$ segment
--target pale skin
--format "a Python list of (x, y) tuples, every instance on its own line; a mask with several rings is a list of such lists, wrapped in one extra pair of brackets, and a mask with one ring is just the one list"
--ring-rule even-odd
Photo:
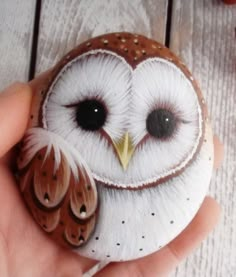
[[(43, 81), (42, 77), (30, 84), (15, 83), (0, 94), (0, 128), (1, 132), (0, 139), (0, 201), (1, 205), (0, 212), (0, 276), (11, 277), (39, 277), (43, 276), (66, 277), (79, 277), (98, 262), (82, 257), (74, 253), (57, 245), (37, 226), (23, 202), (15, 179), (12, 173), (12, 169), (15, 165), (16, 158), (12, 148), (16, 143), (20, 141), (26, 129), (30, 111), (30, 107), (35, 85)], [(216, 201), (210, 197), (206, 197), (200, 209), (195, 217), (188, 227), (175, 239), (170, 243), (159, 251), (144, 258), (133, 261), (118, 263), (112, 263), (107, 266), (99, 273), (94, 276), (98, 277), (134, 277), (149, 276), (147, 277), (166, 276), (177, 267), (179, 263), (183, 260), (198, 247), (215, 226), (219, 218), (220, 208)], [(223, 148), (218, 139), (214, 137), (215, 153), (215, 168), (219, 167), (222, 158)]]

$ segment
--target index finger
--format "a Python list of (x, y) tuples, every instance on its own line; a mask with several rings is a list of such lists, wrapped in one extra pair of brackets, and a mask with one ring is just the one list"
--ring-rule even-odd
[[(0, 158), (4, 156), (14, 145), (20, 141), (24, 134), (27, 128), (28, 122), (30, 118), (30, 114), (32, 102), (32, 98), (33, 94), (40, 90), (48, 76), (51, 71), (46, 71), (35, 78), (35, 79), (28, 83), (23, 83), (17, 82), (5, 89), (2, 93), (0, 92), (0, 151)], [(7, 163), (12, 155), (12, 153), (6, 157)]]
[(0, 95), (0, 128), (1, 132), (0, 137), (0, 158), (11, 149), (23, 136), (27, 127), (31, 104), (32, 94), (32, 90), (29, 85), (24, 83), (16, 82), (11, 86), (3, 91)]

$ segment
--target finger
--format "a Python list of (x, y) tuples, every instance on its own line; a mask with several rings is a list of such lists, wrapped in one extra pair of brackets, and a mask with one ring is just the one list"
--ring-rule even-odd
[(224, 154), (224, 149), (223, 145), (220, 141), (218, 137), (215, 134), (214, 136), (214, 153), (215, 157), (214, 162), (214, 168), (217, 169), (219, 168), (222, 162)]
[(219, 206), (216, 201), (207, 196), (204, 202), (197, 214), (189, 226), (175, 239), (165, 247), (159, 251), (144, 258), (128, 262), (110, 264), (94, 276), (99, 277), (109, 277), (111, 276), (116, 277), (120, 276), (124, 277), (147, 276), (151, 277), (160, 276), (164, 276), (175, 268), (180, 262), (182, 260), (198, 246), (207, 235), (214, 227), (218, 221), (220, 210)]
[(29, 83), (29, 84), (33, 91), (35, 91), (39, 89), (44, 86), (47, 81), (49, 81), (50, 77), (53, 71), (53, 68), (51, 68), (51, 69), (44, 72), (35, 77), (35, 79), (31, 80)]
[(81, 256), (77, 254), (72, 252), (71, 250), (67, 250), (59, 248), (57, 259), (55, 262), (58, 266), (58, 271), (61, 275), (59, 276), (71, 276), (76, 277), (81, 275), (85, 272), (86, 272), (98, 263), (98, 261), (92, 260)]
[(95, 260), (94, 260), (84, 257), (80, 256), (79, 258), (81, 266), (82, 272), (84, 273), (91, 269), (93, 267), (100, 262)]
[[(18, 83), (13, 84), (12, 86), (8, 88), (2, 93), (0, 93), (0, 128), (1, 130), (3, 125), (10, 125), (7, 132), (5, 137), (9, 138), (9, 133), (16, 136), (12, 137), (11, 135), (12, 140), (9, 140), (6, 145), (5, 138), (0, 137), (1, 141), (0, 146), (0, 162), (5, 164), (11, 168), (15, 168), (15, 163), (14, 154), (18, 153), (15, 151), (9, 151), (6, 156), (2, 157), (14, 144), (18, 142), (23, 135), (25, 131), (28, 120), (31, 107), (31, 96), (36, 93), (42, 90), (51, 74), (51, 70), (43, 73), (38, 76), (28, 84)], [(11, 132), (14, 127), (11, 122), (14, 121), (18, 128)], [(10, 110), (12, 115), (11, 118), (8, 113), (4, 112)], [(2, 96), (4, 96), (5, 101), (4, 102)], [(1, 114), (5, 114), (4, 118)], [(2, 107), (6, 108), (3, 111)], [(5, 96), (8, 96), (7, 100)], [(17, 102), (17, 105), (14, 104)]]
[(29, 85), (21, 83), (15, 83), (10, 87), (0, 94), (0, 128), (1, 132), (0, 139), (0, 157), (2, 157), (5, 153), (9, 151), (11, 147), (17, 143), (22, 137), (26, 129), (28, 121), (31, 103), (32, 91)]

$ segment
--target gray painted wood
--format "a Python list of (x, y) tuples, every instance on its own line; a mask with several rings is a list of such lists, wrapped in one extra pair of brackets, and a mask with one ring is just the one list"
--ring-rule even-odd
[[(206, 97), (213, 123), (214, 130), (225, 144), (225, 156), (223, 167), (215, 174), (211, 184), (210, 193), (224, 206), (220, 224), (203, 245), (180, 266), (172, 276), (179, 277), (236, 277), (236, 192), (235, 188), (236, 174), (236, 145), (235, 141), (236, 129), (236, 40), (235, 36), (236, 18), (236, 6), (224, 6), (220, 0), (173, 0), (173, 10), (171, 40), (171, 48), (184, 59), (198, 80)], [(57, 62), (66, 52), (85, 39), (106, 32), (125, 30), (141, 33), (163, 42), (165, 33), (167, 0), (160, 1), (148, 0), (123, 1), (119, 0), (110, 1), (106, 0), (99, 1), (85, 0), (43, 0), (42, 5), (37, 61), (36, 67), (37, 73), (42, 72)], [(29, 64), (34, 17), (35, 1), (23, 0), (0, 0), (0, 90), (15, 80), (27, 81)]]
[(235, 138), (236, 134), (236, 39), (235, 35), (236, 19), (236, 6), (226, 6), (221, 1), (213, 0), (174, 0), (172, 20), (171, 41), (171, 48), (182, 57), (191, 70), (198, 81), (206, 97), (215, 132), (225, 144), (225, 156), (222, 168), (217, 172), (215, 172), (210, 188), (210, 195), (214, 196), (221, 204), (223, 208), (220, 224), (215, 230), (213, 234), (203, 243), (201, 248), (188, 258), (186, 262), (181, 265), (173, 276), (178, 277), (236, 277), (236, 192), (235, 188), (236, 176), (236, 142)]
[(0, 91), (11, 83), (16, 80), (23, 81), (27, 81), (28, 77), (29, 64), (31, 52), (31, 40), (33, 32), (34, 17), (35, 11), (35, 1), (21, 0), (1, 0), (0, 3), (0, 72)]
[(138, 0), (128, 1), (116, 0), (112, 1), (108, 0), (95, 1), (91, 0), (61, 0), (57, 1), (51, 0), (43, 0), (41, 14), (37, 64), (36, 69), (37, 73), (41, 72), (49, 68), (59, 60), (62, 56), (81, 42), (91, 37), (104, 33), (120, 31), (126, 31), (135, 32), (153, 37), (160, 41), (164, 41), (165, 35), (167, 0), (160, 0), (157, 5), (155, 0), (146, 0), (148, 1)]

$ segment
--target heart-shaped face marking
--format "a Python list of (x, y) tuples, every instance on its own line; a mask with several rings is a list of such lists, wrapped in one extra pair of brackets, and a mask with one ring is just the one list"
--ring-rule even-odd
[[(42, 118), (43, 128), (56, 133), (71, 143), (77, 151), (82, 154), (93, 173), (95, 179), (108, 185), (117, 187), (136, 188), (155, 185), (180, 173), (189, 163), (199, 149), (203, 134), (203, 124), (202, 111), (199, 99), (191, 82), (177, 66), (168, 60), (157, 57), (149, 58), (133, 67), (122, 57), (109, 50), (99, 49), (94, 49), (74, 58), (61, 69), (48, 90), (42, 106)], [(148, 169), (143, 169), (143, 160), (146, 156), (151, 161)], [(103, 165), (102, 160), (109, 161), (111, 170), (107, 171)], [(90, 154), (85, 147), (85, 143), (91, 150)], [(62, 122), (56, 119), (62, 117)]]

